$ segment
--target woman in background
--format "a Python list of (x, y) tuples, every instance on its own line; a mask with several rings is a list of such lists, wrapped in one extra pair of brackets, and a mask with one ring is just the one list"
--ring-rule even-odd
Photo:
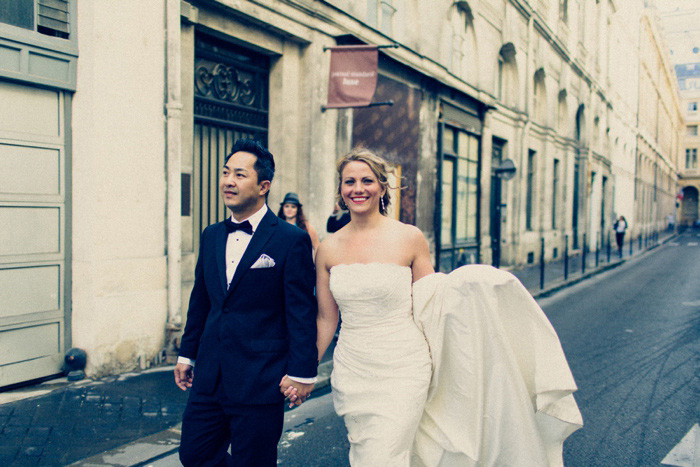
[(313, 250), (316, 251), (319, 245), (319, 238), (317, 233), (313, 226), (306, 219), (298, 195), (292, 191), (286, 194), (278, 212), (278, 216), (288, 222), (297, 226), (308, 233), (311, 239)]

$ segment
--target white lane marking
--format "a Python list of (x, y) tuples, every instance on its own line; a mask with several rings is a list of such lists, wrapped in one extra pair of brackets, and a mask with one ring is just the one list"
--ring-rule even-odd
[(677, 246), (680, 244), (677, 242), (670, 242), (669, 245), (672, 246)]
[(698, 242), (688, 242), (687, 245), (690, 246), (697, 246), (698, 244)]
[(695, 457), (700, 454), (700, 424), (695, 424), (687, 434), (683, 438), (668, 454), (661, 462), (662, 465), (666, 465), (682, 467), (696, 467), (700, 466), (700, 457)]
[(693, 307), (696, 306), (700, 306), (700, 300), (696, 300), (694, 301), (690, 301), (682, 302), (682, 305), (685, 306)]

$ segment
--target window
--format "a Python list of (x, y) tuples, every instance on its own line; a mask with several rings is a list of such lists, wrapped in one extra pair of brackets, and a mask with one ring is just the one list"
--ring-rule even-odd
[(367, 9), (366, 22), (371, 26), (378, 29), (382, 32), (390, 35), (392, 32), (392, 19), (396, 9), (394, 8), (392, 0), (367, 0)]
[(687, 135), (690, 136), (697, 136), (698, 134), (698, 125), (688, 125), (687, 128)]
[(445, 272), (466, 264), (478, 262), (478, 228), (479, 138), (455, 127), (445, 126), (442, 138), (443, 156), (441, 170), (441, 213), (440, 236), (439, 270)]
[(695, 102), (689, 102), (688, 105), (688, 111), (693, 112), (697, 111), (698, 109), (697, 101), (693, 101)]
[(552, 194), (552, 214), (551, 212), (552, 220), (552, 229), (557, 229), (557, 200), (558, 196), (559, 174), (559, 170), (560, 162), (558, 159), (554, 159), (553, 164)]
[(68, 0), (0, 0), (0, 22), (25, 29), (28, 29), (45, 35), (68, 39), (70, 32), (70, 28)]
[(536, 152), (533, 150), (528, 150), (528, 161), (526, 185), (526, 228), (528, 231), (532, 230), (532, 217), (534, 189), (535, 157)]
[(497, 69), (496, 92), (496, 96), (498, 100), (502, 100), (503, 96), (503, 86), (504, 64), (503, 56), (499, 56), (498, 59)]
[(461, 2), (453, 5), (450, 14), (449, 26), (445, 32), (448, 36), (443, 39), (450, 42), (450, 56), (447, 58), (450, 71), (460, 77), (469, 82), (475, 83), (477, 79), (476, 73), (478, 60), (472, 13), (466, 2)]
[(547, 115), (547, 96), (545, 84), (545, 74), (543, 69), (539, 69), (534, 75), (533, 94), (533, 109), (532, 114), (535, 121), (543, 125), (548, 124)]
[(568, 0), (560, 0), (559, 3), (559, 16), (560, 20), (567, 24), (568, 20)]
[(690, 149), (686, 149), (686, 163), (685, 165), (686, 169), (697, 169), (697, 148), (688, 148)]
[(496, 94), (499, 100), (505, 105), (511, 108), (517, 108), (519, 99), (518, 72), (515, 58), (516, 50), (513, 43), (507, 43), (502, 47), (498, 57), (496, 87), (497, 85)]

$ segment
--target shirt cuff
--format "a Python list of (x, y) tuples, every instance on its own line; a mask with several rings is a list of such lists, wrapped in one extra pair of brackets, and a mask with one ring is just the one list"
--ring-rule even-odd
[(195, 363), (195, 361), (185, 357), (179, 356), (177, 358), (177, 362), (178, 364), (181, 363), (189, 365), (193, 367), (194, 367)]
[(296, 382), (304, 384), (315, 384), (317, 381), (317, 377), (307, 378), (298, 377), (292, 376), (287, 375), (289, 379)]

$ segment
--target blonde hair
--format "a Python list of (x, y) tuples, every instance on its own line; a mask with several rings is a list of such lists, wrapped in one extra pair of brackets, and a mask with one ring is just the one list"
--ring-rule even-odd
[(387, 162), (365, 147), (360, 146), (353, 148), (350, 152), (338, 159), (336, 166), (338, 177), (338, 185), (336, 197), (340, 206), (346, 207), (341, 195), (342, 173), (347, 164), (354, 161), (362, 162), (368, 165), (372, 172), (377, 178), (380, 185), (385, 189), (385, 193), (382, 197), (383, 203), (380, 203), (380, 214), (386, 215), (390, 202), (388, 174), (389, 170)]

